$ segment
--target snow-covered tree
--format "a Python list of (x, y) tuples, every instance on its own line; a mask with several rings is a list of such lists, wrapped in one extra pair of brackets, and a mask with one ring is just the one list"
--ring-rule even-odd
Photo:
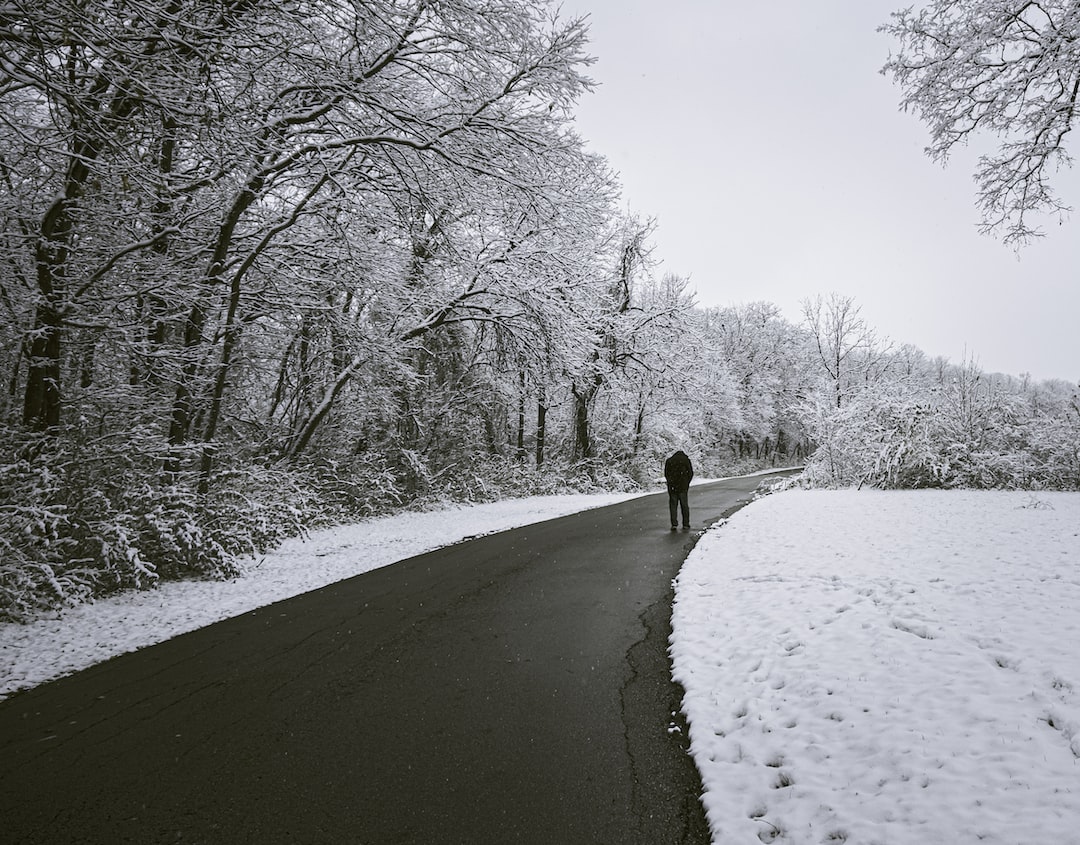
[(739, 459), (759, 459), (775, 452), (785, 456), (801, 447), (805, 435), (793, 412), (798, 397), (808, 389), (810, 376), (803, 332), (783, 318), (778, 307), (770, 303), (754, 302), (710, 311), (705, 317), (711, 357), (719, 359), (733, 381), (737, 405), (737, 415), (726, 425), (728, 433), (723, 444)]
[(888, 362), (889, 344), (878, 339), (876, 333), (861, 315), (861, 308), (852, 297), (832, 293), (827, 298), (820, 295), (802, 302), (804, 324), (809, 333), (812, 349), (811, 354), (820, 370), (838, 408), (850, 397), (881, 377)]
[(935, 160), (944, 162), (952, 151), (978, 135), (996, 136), (1001, 141), (995, 151), (981, 156), (975, 176), (984, 232), (1001, 233), (1005, 241), (1020, 243), (1041, 234), (1037, 216), (1049, 213), (1061, 217), (1069, 209), (1052, 184), (1057, 170), (1073, 165), (1068, 142), (1077, 118), (1077, 98), (1080, 87), (1080, 10), (1074, 0), (1022, 2), (1015, 0), (934, 0), (924, 8), (899, 11), (880, 29), (897, 39), (898, 50), (882, 68), (902, 89), (901, 107), (917, 114), (928, 125), (931, 140), (926, 152)]
[[(234, 508), (258, 505), (256, 476), (275, 479), (262, 492), (293, 507), (280, 526), (334, 508), (290, 492), (306, 473), (341, 475), (346, 462), (383, 490), (399, 484), (385, 453), (388, 419), (400, 428), (416, 421), (399, 403), (422, 409), (423, 437), (409, 443), (420, 462), (467, 448), (473, 435), (464, 409), (484, 407), (490, 444), (499, 440), (497, 403), (483, 402), (497, 354), (518, 355), (538, 372), (552, 370), (578, 323), (563, 319), (564, 300), (590, 272), (591, 245), (566, 233), (590, 229), (614, 198), (609, 177), (570, 129), (570, 106), (587, 87), (584, 24), (563, 20), (541, 0), (354, 3), (338, 0), (173, 3), (169, 0), (91, 4), (16, 1), (0, 8), (0, 259), (0, 307), (4, 308), (5, 439), (30, 443), (36, 430), (52, 441), (34, 454), (65, 469), (41, 506), (65, 515), (58, 522), (27, 517), (29, 525), (54, 526), (60, 538), (90, 538), (115, 529), (115, 582), (128, 584), (152, 531), (196, 545), (159, 555), (160, 572), (174, 559), (210, 572), (250, 527)], [(168, 502), (173, 526), (136, 519), (135, 490)], [(107, 478), (112, 456), (123, 456), (130, 473)]]

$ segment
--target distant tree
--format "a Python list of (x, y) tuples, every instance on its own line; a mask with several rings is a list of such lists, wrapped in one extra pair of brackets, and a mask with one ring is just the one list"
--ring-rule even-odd
[(827, 378), (837, 408), (841, 407), (845, 400), (863, 385), (880, 377), (883, 366), (887, 366), (888, 343), (878, 339), (875, 332), (861, 315), (861, 308), (853, 298), (834, 293), (825, 298), (819, 295), (802, 303), (804, 323), (809, 331), (815, 357)]
[(1020, 2), (1016, 0), (935, 0), (926, 9), (894, 12), (891, 22), (879, 28), (899, 41), (899, 49), (881, 69), (902, 88), (901, 108), (915, 112), (930, 128), (931, 142), (926, 151), (934, 161), (945, 162), (952, 150), (980, 132), (1001, 138), (997, 151), (980, 157), (975, 177), (984, 233), (1002, 233), (1005, 242), (1020, 244), (1043, 233), (1031, 221), (1032, 214), (1051, 213), (1060, 217), (1069, 210), (1050, 184), (1056, 171), (1073, 163), (1065, 142), (1077, 119), (1077, 97), (1080, 90), (1080, 11), (1075, 0)]
[[(734, 413), (722, 414), (714, 403), (711, 415), (718, 421), (727, 416), (723, 444), (735, 458), (767, 458), (772, 452), (802, 439), (800, 427), (793, 424), (791, 410), (802, 385), (806, 371), (804, 333), (783, 319), (777, 306), (763, 301), (710, 310), (705, 322), (713, 369), (728, 375), (736, 404)], [(722, 388), (714, 398), (719, 399), (725, 392)]]

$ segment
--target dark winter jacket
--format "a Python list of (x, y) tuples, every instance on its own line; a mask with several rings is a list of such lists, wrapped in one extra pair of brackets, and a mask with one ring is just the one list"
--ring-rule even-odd
[(694, 474), (692, 464), (688, 456), (681, 449), (666, 460), (664, 471), (666, 481), (669, 489), (684, 490), (688, 488)]

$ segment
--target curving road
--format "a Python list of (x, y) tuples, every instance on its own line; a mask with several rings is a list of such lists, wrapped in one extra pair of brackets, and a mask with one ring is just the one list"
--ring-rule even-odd
[[(400, 843), (614, 843), (707, 843), (708, 829), (698, 800), (700, 781), (686, 750), (679, 708), (681, 689), (671, 682), (667, 652), (673, 580), (696, 535), (668, 530), (667, 495), (659, 494), (473, 540), (427, 554), (196, 631), (0, 701), (0, 841), (7, 843), (345, 843), (357, 845)], [(746, 502), (762, 479), (744, 477), (692, 488), (692, 524), (710, 523)]]

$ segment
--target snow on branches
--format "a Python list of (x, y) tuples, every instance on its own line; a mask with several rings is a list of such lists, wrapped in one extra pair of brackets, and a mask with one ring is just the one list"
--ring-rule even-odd
[(1077, 96), (1080, 89), (1080, 6), (1073, 0), (1022, 2), (1011, 0), (936, 0), (925, 9), (897, 11), (880, 30), (896, 38), (899, 48), (881, 70), (902, 88), (901, 108), (916, 113), (930, 129), (929, 157), (944, 162), (954, 148), (981, 133), (999, 138), (997, 150), (979, 157), (975, 177), (984, 233), (1001, 234), (1005, 242), (1018, 245), (1043, 234), (1035, 218), (1048, 214), (1061, 219), (1071, 210), (1052, 185), (1056, 174), (1073, 163), (1066, 143), (1076, 120)]

